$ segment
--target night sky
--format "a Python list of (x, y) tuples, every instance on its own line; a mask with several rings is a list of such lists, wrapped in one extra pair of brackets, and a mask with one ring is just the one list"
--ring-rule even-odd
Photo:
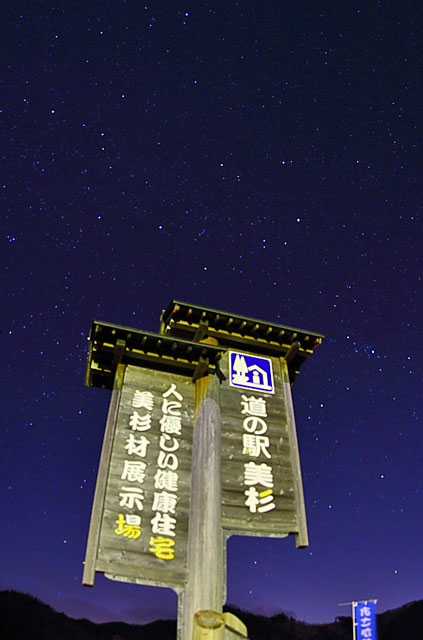
[(310, 539), (309, 549), (295, 550), (295, 539), (231, 538), (228, 545), (228, 603), (263, 614), (285, 611), (309, 622), (328, 621), (351, 612), (337, 603), (377, 597), (379, 612), (423, 597), (422, 346), (422, 227), (421, 24), (423, 9), (421, 2), (377, 0), (272, 0), (205, 2), (113, 0), (28, 0), (3, 6), (2, 27), (2, 275), (1, 344), (3, 367), (0, 438), (2, 526), (0, 588), (28, 592), (70, 615), (100, 621), (116, 619), (140, 623), (177, 614), (173, 591), (111, 582), (99, 574), (93, 589), (81, 586), (82, 565), (110, 392), (84, 386), (89, 332), (93, 319), (158, 332), (160, 314), (172, 298), (324, 334), (326, 339), (305, 364), (293, 387)]

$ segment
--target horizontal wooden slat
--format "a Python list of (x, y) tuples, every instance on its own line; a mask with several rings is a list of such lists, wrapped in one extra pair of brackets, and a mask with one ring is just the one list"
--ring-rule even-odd
[(137, 578), (140, 582), (144, 577), (147, 583), (163, 583), (170, 587), (176, 584), (183, 586), (186, 581), (186, 572), (175, 569), (169, 570), (169, 563), (159, 568), (158, 562), (166, 562), (158, 559), (154, 566), (148, 566), (146, 563), (141, 566), (128, 560), (123, 561), (112, 551), (107, 554), (107, 559), (101, 558), (97, 560), (96, 570), (101, 572), (118, 574), (125, 577), (132, 578)]

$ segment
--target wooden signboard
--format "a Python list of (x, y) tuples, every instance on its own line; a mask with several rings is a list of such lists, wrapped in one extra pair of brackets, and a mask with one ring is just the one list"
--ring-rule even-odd
[(258, 356), (244, 352), (228, 351), (221, 360), (220, 368), (225, 377), (220, 389), (222, 460), (222, 525), (227, 532), (242, 535), (281, 537), (291, 534), (296, 534), (297, 546), (307, 546), (308, 542), (298, 449), (288, 370), (284, 358)]
[(114, 579), (176, 588), (186, 583), (187, 548), (194, 400), (194, 385), (186, 376), (129, 365), (119, 365), (117, 372), (101, 458), (88, 541), (83, 583), (93, 585), (95, 571), (99, 571)]

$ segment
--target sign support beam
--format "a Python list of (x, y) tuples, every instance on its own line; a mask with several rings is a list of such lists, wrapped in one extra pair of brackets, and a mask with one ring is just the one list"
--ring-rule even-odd
[(118, 408), (123, 380), (124, 369), (124, 365), (118, 365), (116, 371), (114, 382), (114, 386), (110, 403), (103, 443), (100, 465), (98, 473), (87, 545), (86, 558), (84, 564), (83, 580), (82, 581), (85, 586), (93, 586), (95, 577), (95, 568), (99, 544), (101, 520), (103, 511), (106, 491), (108, 470), (111, 456)]
[(288, 427), (291, 450), (291, 460), (294, 477), (294, 487), (297, 509), (297, 515), (299, 531), (296, 535), (296, 544), (297, 548), (307, 547), (309, 544), (303, 488), (298, 443), (296, 430), (295, 417), (290, 385), (288, 367), (285, 359), (281, 358), (280, 361), (284, 390), (285, 402), (288, 418)]
[(196, 383), (196, 419), (194, 425), (190, 514), (188, 538), (188, 580), (182, 595), (182, 619), (178, 621), (179, 631), (178, 635), (181, 640), (192, 640), (194, 627), (194, 614), (201, 610), (210, 610), (221, 613), (223, 605), (223, 580), (224, 576), (223, 537), (221, 522), (221, 474), (219, 384), (219, 378), (213, 374), (199, 379)]

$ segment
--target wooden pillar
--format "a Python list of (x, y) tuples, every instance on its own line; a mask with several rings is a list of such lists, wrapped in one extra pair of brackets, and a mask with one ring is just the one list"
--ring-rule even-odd
[(221, 521), (221, 459), (219, 389), (220, 384), (216, 375), (209, 375), (199, 379), (196, 383), (196, 417), (194, 425), (189, 531), (188, 536), (188, 580), (182, 596), (179, 634), (183, 640), (193, 640), (194, 615), (201, 610), (210, 610), (221, 614), (223, 603), (223, 539)]

